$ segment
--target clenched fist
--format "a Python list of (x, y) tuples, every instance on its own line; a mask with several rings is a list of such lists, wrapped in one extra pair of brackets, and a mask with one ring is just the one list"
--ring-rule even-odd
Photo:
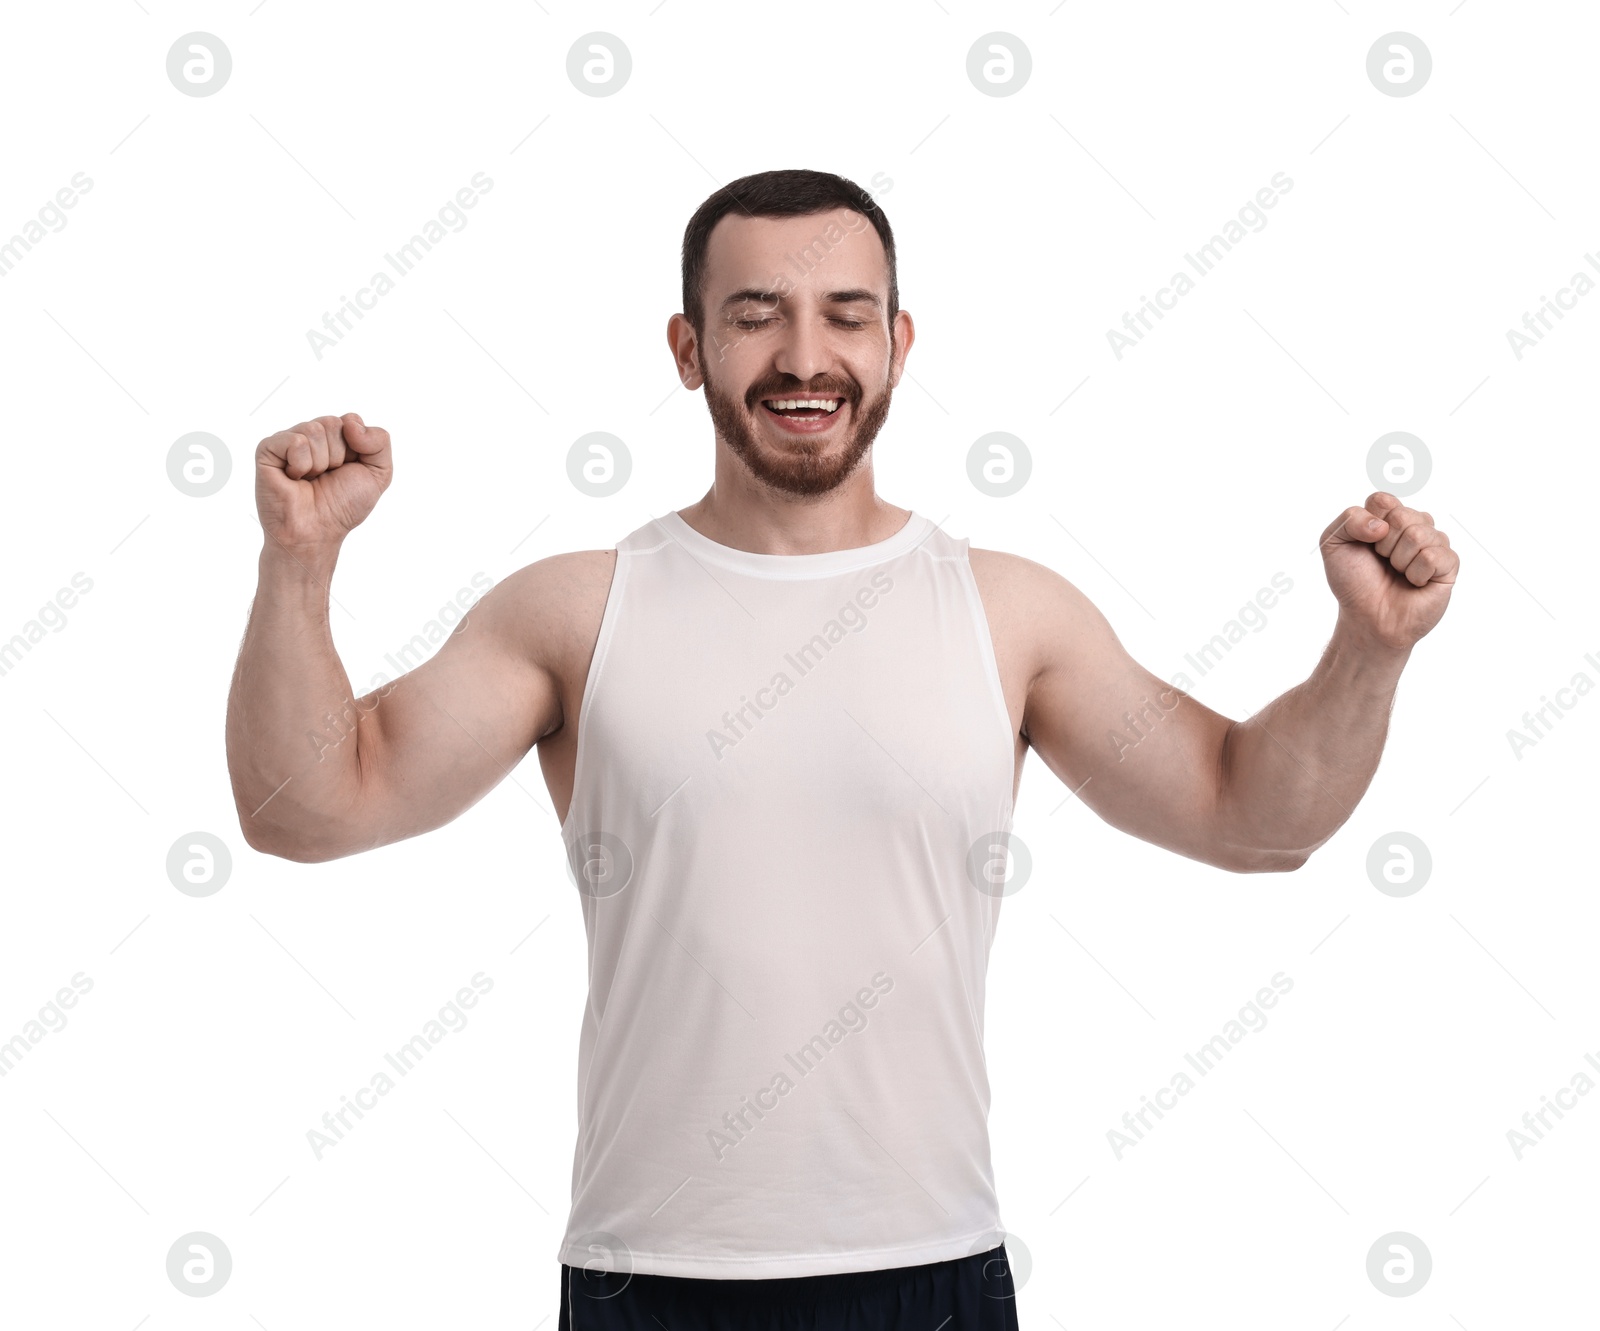
[(366, 425), (355, 412), (341, 416), (323, 416), (262, 439), (256, 453), (256, 493), (259, 518), (268, 538), (288, 550), (333, 548), (368, 515), (393, 477), (388, 431)]
[(1321, 546), (1328, 582), (1339, 603), (1339, 617), (1367, 641), (1389, 648), (1407, 649), (1434, 627), (1446, 609), (1460, 562), (1446, 534), (1434, 528), (1432, 514), (1403, 506), (1394, 494), (1375, 491), (1362, 506), (1349, 508), (1323, 532)]

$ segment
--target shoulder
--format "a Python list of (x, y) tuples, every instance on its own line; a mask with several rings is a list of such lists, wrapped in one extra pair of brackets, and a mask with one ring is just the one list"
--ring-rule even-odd
[(1074, 584), (1053, 569), (1011, 552), (969, 547), (969, 563), (987, 611), (994, 615), (1030, 622), (1053, 622), (1099, 615), (1092, 603)]
[(507, 582), (515, 581), (524, 594), (557, 601), (591, 597), (597, 588), (603, 598), (609, 587), (618, 552), (614, 549), (570, 551), (554, 554), (524, 566), (508, 577)]
[(616, 549), (563, 552), (529, 563), (503, 578), (478, 601), (469, 617), (520, 656), (561, 676), (580, 654), (585, 663), (597, 637), (617, 559)]
[(506, 610), (537, 610), (546, 615), (558, 615), (570, 611), (582, 611), (598, 597), (602, 607), (609, 589), (617, 557), (616, 549), (565, 552), (552, 555), (523, 566), (501, 580), (481, 601), (485, 606), (493, 599)]
[(1115, 650), (1116, 638), (1108, 622), (1086, 594), (1060, 573), (1032, 560), (1008, 552), (971, 547), (969, 561), (997, 649), (1021, 664), (1023, 675), (1030, 685), (1044, 675), (1063, 670), (1078, 675), (1086, 661)]

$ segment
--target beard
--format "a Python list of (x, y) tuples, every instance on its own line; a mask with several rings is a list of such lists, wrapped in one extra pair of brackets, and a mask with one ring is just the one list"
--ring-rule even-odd
[[(893, 391), (887, 383), (880, 394), (864, 401), (859, 384), (827, 380), (802, 386), (791, 375), (788, 382), (758, 382), (750, 387), (742, 402), (715, 386), (708, 369), (703, 370), (705, 397), (717, 436), (725, 442), (756, 479), (770, 489), (794, 496), (815, 496), (829, 493), (843, 483), (854, 471), (870, 449), (887, 416)], [(766, 411), (759, 399), (780, 393), (796, 397), (841, 395), (851, 412), (851, 429), (843, 442), (794, 435), (783, 448), (758, 437), (758, 426), (752, 419), (753, 413)]]

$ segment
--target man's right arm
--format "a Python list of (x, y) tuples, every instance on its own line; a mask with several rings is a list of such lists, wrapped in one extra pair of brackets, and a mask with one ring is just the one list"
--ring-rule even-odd
[(451, 821), (499, 783), (540, 739), (563, 723), (557, 662), (544, 657), (561, 644), (562, 587), (571, 580), (570, 556), (558, 556), (521, 569), (496, 585), (469, 610), (433, 658), (395, 680), (356, 698), (331, 640), (327, 587), (334, 565), (317, 566), (268, 548), (261, 555), (259, 588), (230, 691), (227, 730), (229, 766), (243, 835), (256, 850), (303, 862), (334, 859), (421, 834)]
[(301, 862), (330, 860), (420, 834), (454, 819), (503, 779), (537, 741), (563, 725), (561, 682), (581, 635), (579, 610), (594, 598), (595, 554), (562, 554), (525, 567), (498, 584), (470, 609), (433, 658), (398, 679), (356, 698), (329, 631), (329, 586), (342, 539), (368, 514), (390, 479), (388, 435), (351, 414), (303, 423), (264, 440), (257, 451), (257, 500), (265, 536), (257, 591), (229, 694), (226, 727), (227, 760), (243, 836), (256, 850)]

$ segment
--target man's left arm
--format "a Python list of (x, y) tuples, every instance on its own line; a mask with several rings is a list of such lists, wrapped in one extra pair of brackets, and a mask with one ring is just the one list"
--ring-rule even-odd
[(1290, 864), (1301, 862), (1344, 823), (1370, 782), (1382, 751), (1396, 685), (1414, 644), (1437, 624), (1448, 603), (1460, 560), (1428, 513), (1403, 506), (1392, 493), (1375, 492), (1362, 507), (1350, 507), (1323, 532), (1321, 555), (1339, 608), (1334, 632), (1312, 676), (1248, 719), (1231, 724), (1224, 737), (1217, 813), (1246, 844), (1280, 849)]
[(1084, 804), (1110, 825), (1153, 844), (1232, 872), (1277, 872), (1296, 868), (1343, 824), (1372, 779), (1383, 745), (1396, 683), (1413, 645), (1437, 623), (1445, 608), (1460, 561), (1430, 517), (1381, 492), (1339, 516), (1322, 535), (1322, 557), (1339, 609), (1334, 633), (1312, 676), (1245, 721), (1233, 721), (1155, 676), (1130, 656), (1104, 617), (1074, 585), (1039, 564), (994, 552), (973, 552), (988, 614), (1001, 628), (1009, 664), (1027, 682), (1021, 737)]

